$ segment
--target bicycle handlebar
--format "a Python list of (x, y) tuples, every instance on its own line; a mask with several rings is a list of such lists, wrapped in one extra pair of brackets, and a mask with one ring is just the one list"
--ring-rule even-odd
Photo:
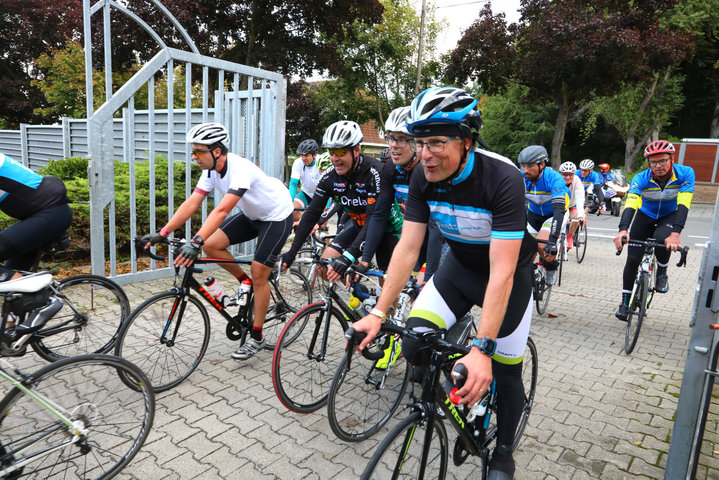
[[(649, 239), (645, 241), (632, 239), (631, 242), (647, 247), (662, 248), (667, 249), (665, 244), (658, 242), (654, 239)], [(681, 247), (677, 250), (680, 254), (680, 259), (676, 266), (679, 267), (686, 267), (686, 263), (689, 247), (685, 246)], [(623, 247), (627, 242), (627, 236), (623, 234), (621, 242)], [(617, 250), (616, 255), (620, 255), (623, 250)]]
[[(136, 251), (141, 251), (146, 254), (151, 258), (155, 260), (164, 261), (166, 260), (166, 257), (158, 255), (154, 253), (149, 249), (144, 249), (145, 244), (140, 236), (135, 236), (134, 242), (136, 247)], [(167, 244), (171, 244), (170, 239), (164, 238), (160, 243)]]

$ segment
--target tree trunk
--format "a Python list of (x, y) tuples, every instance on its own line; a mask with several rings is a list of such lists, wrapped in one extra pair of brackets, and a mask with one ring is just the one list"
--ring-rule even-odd
[(710, 138), (719, 138), (719, 101), (715, 105), (713, 117), (710, 130)]
[(562, 97), (558, 103), (559, 109), (555, 126), (555, 130), (551, 150), (551, 166), (557, 170), (561, 162), (561, 150), (567, 126), (569, 114), (569, 106), (568, 89), (567, 84), (563, 82), (562, 87)]

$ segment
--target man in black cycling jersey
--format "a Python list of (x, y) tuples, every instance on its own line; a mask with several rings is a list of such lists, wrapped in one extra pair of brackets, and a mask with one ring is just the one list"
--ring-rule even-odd
[[(0, 282), (17, 279), (23, 276), (16, 270), (28, 270), (33, 266), (42, 248), (63, 235), (71, 225), (72, 217), (64, 183), (58, 178), (53, 176), (41, 176), (8, 156), (0, 153), (0, 210), (7, 215), (19, 221), (0, 232), (0, 261), (5, 263), (0, 266)], [(62, 302), (51, 296), (48, 305), (30, 313), (28, 319), (23, 322), (23, 328), (27, 329), (32, 326), (36, 330), (62, 307)]]
[[(360, 146), (363, 136), (358, 124), (351, 121), (340, 121), (330, 125), (323, 136), (323, 148), (328, 148), (333, 166), (324, 173), (318, 184), (312, 201), (303, 215), (296, 229), (294, 240), (289, 250), (282, 255), (283, 268), (289, 267), (293, 263), (297, 253), (321, 215), (327, 202), (330, 198), (343, 209), (348, 218), (344, 221), (342, 229), (322, 254), (323, 258), (334, 258), (327, 278), (332, 281), (339, 279), (355, 261), (360, 256), (367, 229), (366, 220), (373, 210), (380, 191), (380, 173), (382, 166), (378, 160), (360, 153)], [(397, 208), (384, 232), (379, 244), (377, 261), (380, 268), (386, 269), (393, 249), (401, 230), (402, 218)]]
[[(525, 193), (522, 175), (509, 159), (477, 147), (477, 143), (483, 144), (478, 134), (482, 123), (476, 100), (463, 90), (449, 87), (429, 88), (414, 99), (408, 129), (414, 136), (413, 144), (423, 168), (411, 177), (402, 236), (394, 251), (383, 289), (375, 309), (354, 325), (355, 329), (368, 334), (358, 347), (363, 348), (375, 337), (388, 310), (404, 286), (418, 256), (430, 217), (435, 219), (450, 248), (449, 254), (419, 295), (409, 315), (407, 327), (420, 330), (449, 328), (475, 305), (482, 306), (482, 315), (476, 338), (469, 353), (458, 361), (466, 365), (468, 372), (466, 383), (457, 393), (463, 398), (460, 403), (472, 405), (478, 401), (496, 378), (499, 407), (497, 444), (489, 466), (489, 480), (508, 480), (513, 477), (515, 467), (512, 455), (512, 444), (523, 406), (522, 359), (526, 346), (532, 314), (531, 295), (531, 260), (537, 244), (526, 230)], [(410, 363), (422, 364), (421, 353), (413, 341), (403, 338), (403, 352)]]
[[(385, 123), (385, 134), (389, 147), (390, 158), (384, 163), (380, 175), (380, 191), (378, 200), (370, 218), (361, 262), (355, 269), (361, 272), (365, 272), (384, 234), (388, 222), (396, 222), (391, 216), (397, 213), (397, 204), (403, 212), (407, 200), (410, 177), (419, 160), (408, 144), (413, 138), (409, 133), (406, 127), (406, 123), (409, 118), (410, 106), (393, 109)], [(423, 263), (427, 263), (423, 283), (429, 280), (438, 267), (442, 246), (442, 237), (435, 222), (431, 220), (428, 230), (428, 234), (423, 244), (416, 270), (419, 270)]]

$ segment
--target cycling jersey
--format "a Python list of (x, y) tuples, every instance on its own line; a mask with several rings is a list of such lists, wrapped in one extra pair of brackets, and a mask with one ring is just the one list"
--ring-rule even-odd
[(551, 216), (553, 214), (552, 207), (552, 203), (561, 201), (566, 207), (569, 199), (569, 191), (560, 173), (550, 167), (545, 167), (537, 180), (532, 182), (524, 176), (525, 186), (525, 193), (528, 204), (527, 207), (529, 211), (543, 217)]
[(611, 172), (608, 172), (604, 173), (599, 173), (600, 179), (600, 183), (603, 185), (607, 183), (608, 182), (615, 182), (616, 184), (616, 180), (614, 176)]
[(667, 215), (677, 210), (679, 205), (683, 205), (689, 210), (693, 194), (695, 178), (694, 170), (688, 166), (674, 164), (672, 171), (672, 175), (663, 188), (652, 174), (649, 168), (635, 175), (632, 181), (625, 206), (626, 209), (638, 209), (649, 217), (656, 219)]
[(8, 216), (22, 220), (42, 210), (59, 205), (68, 204), (65, 185), (59, 178), (52, 176), (41, 176), (10, 157), (0, 153), (0, 210)]
[(207, 196), (215, 188), (224, 196), (227, 192), (241, 197), (236, 204), (250, 220), (273, 221), (284, 221), (294, 210), (292, 200), (288, 190), (279, 179), (268, 176), (254, 163), (233, 153), (227, 152), (226, 161), (222, 171), (210, 170), (207, 175), (202, 175), (194, 191)]
[(430, 183), (422, 172), (411, 176), (405, 220), (427, 224), (431, 214), (456, 258), (471, 269), (489, 269), (489, 246), (492, 238), (505, 239), (523, 239), (518, 262), (518, 266), (529, 263), (536, 249), (536, 243), (526, 231), (526, 219), (524, 193), (521, 173), (507, 158), (481, 149), (476, 149), (468, 154), (467, 161), (458, 176), (449, 181)]
[(592, 171), (585, 177), (582, 176), (581, 170), (575, 171), (575, 175), (579, 177), (584, 187), (585, 193), (591, 185), (602, 185), (602, 180), (598, 173), (594, 171)]
[(569, 196), (570, 200), (569, 204), (569, 208), (577, 208), (579, 211), (579, 216), (582, 217), (584, 216), (584, 207), (585, 191), (582, 183), (576, 175), (572, 178), (572, 184), (568, 187), (569, 191)]
[(312, 201), (305, 211), (295, 231), (295, 238), (289, 252), (297, 252), (320, 217), (329, 199), (333, 200), (351, 218), (355, 221), (360, 228), (359, 234), (347, 251), (355, 257), (359, 256), (366, 232), (366, 218), (373, 210), (380, 191), (380, 172), (382, 165), (377, 159), (361, 154), (357, 158), (355, 168), (347, 175), (339, 175), (332, 166), (325, 171), (318, 183)]
[(304, 192), (307, 196), (309, 198), (313, 197), (316, 186), (322, 174), (317, 167), (317, 162), (315, 161), (312, 165), (308, 166), (305, 165), (301, 158), (298, 158), (293, 164), (291, 173), (290, 188), (290, 192), (293, 200), (297, 194), (297, 188), (299, 183), (301, 186), (301, 192)]

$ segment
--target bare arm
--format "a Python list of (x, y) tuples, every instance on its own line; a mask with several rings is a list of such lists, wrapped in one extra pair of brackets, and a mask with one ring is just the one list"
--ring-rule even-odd
[(185, 200), (178, 208), (170, 220), (165, 225), (163, 228), (167, 230), (167, 232), (172, 232), (184, 224), (200, 206), (206, 197), (206, 195), (197, 192), (193, 192), (190, 197)]

